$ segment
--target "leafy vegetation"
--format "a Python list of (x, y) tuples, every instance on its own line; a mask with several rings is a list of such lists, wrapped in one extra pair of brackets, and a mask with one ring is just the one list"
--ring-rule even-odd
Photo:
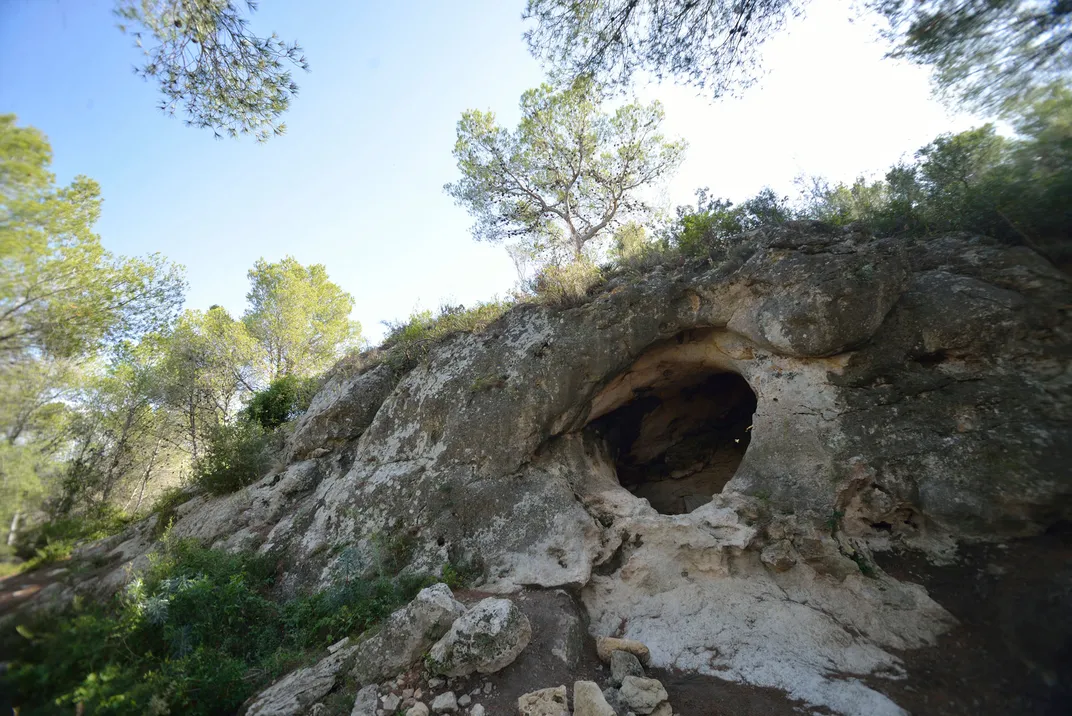
[(303, 266), (290, 256), (272, 264), (261, 259), (248, 274), (251, 286), (247, 298), (250, 307), (243, 319), (249, 332), (260, 348), (269, 379), (274, 380), (287, 375), (310, 375), (328, 368), (337, 357), (339, 351), (360, 340), (360, 324), (348, 319), (353, 307), (353, 298), (328, 279), (326, 268), (319, 264)]
[(546, 84), (525, 93), (521, 99), (521, 122), (513, 133), (497, 125), (493, 112), (466, 111), (459, 122), (454, 153), (462, 179), (445, 187), (448, 193), (474, 216), (473, 237), (485, 241), (519, 240), (526, 249), (547, 263), (582, 260), (586, 246), (612, 232), (624, 220), (649, 217), (651, 210), (640, 191), (657, 183), (678, 168), (685, 148), (684, 141), (670, 141), (659, 132), (664, 114), (660, 104), (627, 104), (610, 113), (601, 110), (602, 94), (596, 83), (583, 79), (560, 91)]
[(660, 79), (667, 75), (683, 79), (720, 96), (754, 84), (760, 67), (759, 46), (784, 25), (786, 18), (799, 13), (806, 3), (801, 0), (762, 0), (738, 4), (723, 0), (590, 0), (580, 3), (563, 0), (528, 0), (525, 16), (537, 24), (525, 34), (531, 51), (566, 79), (590, 75), (610, 84), (626, 86), (637, 70), (647, 70)]
[(307, 409), (320, 382), (314, 377), (301, 377), (294, 375), (285, 375), (271, 383), (266, 390), (254, 393), (246, 409), (249, 419), (257, 423), (266, 430), (272, 430), (296, 418)]
[[(21, 534), (41, 523), (85, 519), (89, 533), (96, 533), (97, 516), (110, 510), (142, 515), (163, 491), (189, 481), (216, 492), (250, 483), (269, 463), (269, 448), (279, 442), (267, 434), (308, 406), (316, 375), (359, 339), (359, 326), (348, 318), (354, 300), (331, 281), (322, 265), (303, 266), (290, 257), (274, 263), (259, 261), (250, 272), (249, 308), (238, 320), (221, 307), (179, 312), (185, 287), (181, 269), (156, 256), (141, 260), (106, 253), (92, 227), (100, 212), (99, 187), (82, 176), (59, 188), (50, 172), (51, 148), (40, 131), (17, 126), (14, 116), (0, 116), (0, 305), (0, 519), (8, 529), (0, 548), (0, 559), (12, 559)], [(67, 553), (61, 539), (39, 547), (51, 559)], [(23, 550), (23, 558), (41, 559)]]
[(516, 302), (509, 300), (495, 300), (480, 302), (469, 308), (463, 305), (442, 305), (435, 315), (429, 310), (414, 311), (405, 322), (383, 322), (388, 330), (379, 352), (381, 356), (399, 371), (407, 370), (423, 358), (434, 344), (454, 334), (461, 332), (480, 332), (506, 312)]
[[(578, 77), (593, 77), (608, 84), (625, 86), (640, 69), (659, 77), (670, 76), (705, 89), (714, 97), (738, 92), (754, 83), (760, 72), (760, 46), (783, 27), (787, 18), (802, 13), (806, 0), (760, 0), (744, 3), (713, 0), (528, 0), (525, 17), (537, 23), (526, 35), (530, 50), (566, 82)], [(888, 21), (887, 36), (893, 44), (891, 55), (934, 67), (938, 92), (981, 111), (1007, 112), (1034, 98), (1052, 83), (1066, 81), (1072, 69), (1072, 7), (1064, 0), (1037, 2), (1030, 0), (870, 0), (861, 6), (879, 13)]]
[(187, 116), (186, 125), (212, 130), (217, 137), (226, 136), (253, 135), (259, 142), (284, 133), (287, 126), (278, 119), (288, 108), (298, 88), (292, 77), (291, 66), (308, 71), (309, 66), (298, 44), (284, 42), (274, 34), (264, 38), (253, 34), (240, 6), (251, 14), (258, 7), (253, 0), (119, 0), (115, 12), (120, 21), (120, 30), (131, 34), (146, 58), (137, 71), (144, 79), (158, 81), (163, 97), (159, 107), (171, 115), (180, 107)]
[(236, 491), (256, 481), (271, 466), (271, 457), (269, 453), (270, 435), (260, 423), (249, 419), (240, 419), (230, 424), (222, 424), (214, 430), (204, 454), (194, 463), (193, 483), (212, 494), (224, 494)]
[(274, 678), (317, 655), (315, 651), (348, 635), (358, 635), (414, 596), (429, 581), (419, 577), (345, 580), (324, 591), (286, 602), (274, 596), (275, 564), (269, 557), (204, 549), (194, 542), (166, 539), (150, 568), (110, 605), (77, 603), (67, 614), (41, 616), (2, 634), (3, 649), (10, 666), (0, 677), (0, 684), (25, 716), (84, 708), (87, 714), (187, 713), (192, 714), (234, 713), (242, 703)]

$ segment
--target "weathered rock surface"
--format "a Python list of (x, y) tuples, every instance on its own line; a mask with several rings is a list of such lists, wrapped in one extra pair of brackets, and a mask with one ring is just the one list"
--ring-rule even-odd
[(303, 713), (334, 688), (338, 677), (355, 651), (356, 647), (346, 647), (337, 650), (310, 667), (302, 668), (290, 673), (254, 697), (245, 712), (246, 716), (296, 716)]
[(458, 704), (456, 696), (453, 691), (448, 691), (435, 697), (432, 702), (430, 707), (432, 712), (437, 714), (446, 713), (456, 713), (458, 710)]
[(375, 633), (358, 643), (354, 648), (354, 666), (351, 673), (358, 682), (364, 684), (375, 682), (395, 676), (423, 656), (432, 644), (450, 628), (452, 623), (466, 612), (464, 606), (455, 600), (449, 588), (444, 584), (436, 584), (421, 591), (411, 603), (393, 613)]
[[(875, 567), (872, 553), (900, 546), (921, 550), (935, 560), (951, 559), (960, 542), (1038, 535), (1072, 516), (1072, 382), (1069, 278), (1031, 252), (960, 234), (918, 241), (876, 240), (850, 230), (797, 224), (744, 237), (731, 258), (654, 268), (640, 277), (614, 277), (585, 304), (566, 309), (521, 305), (479, 334), (457, 334), (432, 349), (427, 359), (399, 380), (385, 369), (330, 380), (290, 439), (293, 458), (331, 453), (289, 464), (232, 496), (195, 498), (177, 510), (172, 534), (228, 549), (252, 549), (276, 556), (285, 567), (283, 591), (296, 592), (374, 573), (382, 562), (383, 535), (405, 537), (409, 571), (434, 572), (448, 561), (483, 565), (480, 589), (497, 594), (534, 587), (579, 589), (593, 636), (612, 634), (646, 643), (653, 667), (673, 667), (781, 689), (797, 699), (844, 714), (901, 714), (903, 709), (864, 683), (863, 677), (903, 675), (899, 652), (931, 645), (954, 621), (921, 587), (896, 580)], [(151, 522), (85, 551), (116, 566), (79, 589), (105, 594), (118, 589), (154, 544)], [(676, 423), (719, 432), (720, 450), (698, 455)], [(728, 415), (726, 405), (748, 408), (740, 382), (754, 398), (754, 412)], [(707, 480), (720, 465), (724, 480)]]
[(360, 375), (347, 375), (346, 371), (339, 368), (335, 369), (314, 397), (305, 413), (298, 419), (293, 432), (287, 442), (287, 455), (290, 460), (306, 459), (315, 450), (323, 448), (334, 449), (360, 436), (369, 425), (382, 404), (390, 394), (397, 381), (393, 371), (387, 364), (382, 364)]
[(616, 716), (614, 709), (608, 704), (596, 682), (586, 681), (578, 681), (574, 683), (573, 716)]
[(627, 676), (623, 680), (620, 690), (622, 698), (633, 712), (644, 715), (649, 714), (658, 706), (667, 700), (668, 696), (661, 682), (655, 679), (633, 676)]
[(518, 706), (519, 716), (569, 716), (569, 711), (567, 707), (567, 692), (565, 686), (559, 686), (539, 690), (522, 695), (518, 700)]
[(619, 687), (626, 676), (633, 676), (644, 677), (644, 672), (642, 666), (637, 656), (629, 652), (616, 649), (611, 653), (610, 664), (612, 682)]
[(496, 672), (513, 662), (528, 644), (532, 635), (531, 626), (526, 616), (508, 599), (487, 598), (476, 604), (455, 621), (445, 635), (433, 645), (428, 654), (430, 667), (436, 672), (451, 677), (464, 676), (476, 672), (487, 674)]
[(360, 689), (356, 695), (350, 716), (376, 716), (377, 710), (379, 706), (379, 701), (378, 686), (373, 683)]
[(597, 656), (606, 663), (613, 664), (614, 654), (620, 652), (632, 655), (642, 664), (650, 662), (650, 649), (644, 644), (638, 640), (609, 637), (599, 637), (596, 641)]

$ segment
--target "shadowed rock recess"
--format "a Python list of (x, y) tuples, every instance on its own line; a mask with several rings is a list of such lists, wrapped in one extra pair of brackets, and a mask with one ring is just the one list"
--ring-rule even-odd
[[(425, 361), (398, 379), (385, 365), (357, 376), (331, 377), (288, 441), (289, 462), (233, 496), (196, 498), (179, 508), (172, 532), (227, 549), (250, 549), (279, 556), (285, 591), (295, 593), (329, 583), (340, 575), (373, 574), (385, 535), (405, 540), (410, 570), (435, 572), (448, 561), (481, 565), (480, 591), (495, 594), (564, 587), (586, 612), (588, 635), (634, 638), (649, 647), (651, 668), (680, 670), (783, 691), (799, 702), (845, 714), (904, 714), (882, 683), (912, 684), (907, 661), (957, 627), (958, 619), (918, 584), (891, 576), (875, 562), (875, 552), (910, 551), (938, 565), (955, 562), (963, 545), (1036, 537), (1072, 518), (1069, 279), (1036, 254), (963, 234), (918, 241), (884, 240), (815, 223), (747, 235), (723, 260), (696, 261), (612, 279), (582, 305), (565, 309), (522, 304), (480, 334), (457, 334), (433, 348)], [(122, 565), (79, 590), (107, 593), (127, 580), (126, 564), (143, 564), (154, 532), (151, 522), (85, 550), (83, 556), (112, 554)]]

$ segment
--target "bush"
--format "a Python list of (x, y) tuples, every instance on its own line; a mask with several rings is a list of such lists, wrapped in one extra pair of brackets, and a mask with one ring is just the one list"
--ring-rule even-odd
[(380, 348), (382, 360), (392, 366), (399, 374), (410, 369), (426, 356), (432, 345), (456, 333), (465, 332), (480, 332), (500, 317), (515, 304), (511, 301), (494, 299), (490, 301), (478, 303), (471, 308), (461, 305), (440, 307), (437, 315), (428, 310), (413, 312), (405, 322), (383, 322), (389, 331)]
[(16, 554), (26, 561), (17, 567), (17, 571), (25, 571), (68, 558), (75, 547), (82, 543), (104, 538), (121, 532), (137, 518), (109, 505), (105, 504), (89, 514), (66, 517), (50, 521), (29, 529), (22, 533), (16, 545)]
[(532, 289), (539, 301), (545, 304), (564, 308), (581, 304), (592, 289), (602, 284), (604, 280), (602, 270), (595, 264), (586, 260), (582, 260), (563, 265), (550, 265), (541, 270), (532, 282)]
[(681, 206), (676, 209), (677, 218), (664, 233), (664, 242), (687, 257), (705, 257), (728, 249), (731, 241), (744, 232), (767, 226), (777, 226), (797, 217), (795, 213), (788, 205), (786, 198), (778, 196), (773, 190), (766, 188), (753, 197), (736, 206), (730, 201), (709, 196), (707, 188), (696, 191), (697, 202), (695, 207)]
[(982, 234), (1009, 244), (1022, 244), (1040, 251), (1060, 265), (1072, 260), (1072, 206), (1067, 199), (1072, 192), (1072, 91), (1059, 87), (1024, 112), (1014, 123), (1018, 136), (1009, 140), (998, 135), (991, 124), (956, 134), (943, 134), (917, 152), (913, 162), (898, 164), (887, 172), (884, 179), (872, 182), (861, 178), (851, 185), (840, 184), (831, 186), (817, 180), (806, 193), (803, 215), (837, 224), (860, 222), (878, 236), (920, 236), (934, 233), (960, 231)]
[(77, 605), (66, 613), (45, 615), (2, 634), (0, 645), (10, 666), (0, 677), (0, 691), (10, 695), (23, 715), (74, 711), (80, 703), (88, 714), (139, 714), (160, 713), (215, 714), (236, 712), (243, 702), (279, 675), (318, 655), (307, 652), (363, 631), (409, 600), (428, 582), (420, 579), (350, 580), (318, 594), (284, 603), (272, 598), (275, 574), (273, 561), (267, 557), (205, 549), (193, 541), (167, 541), (145, 574), (111, 605)]
[(318, 387), (318, 381), (314, 378), (305, 378), (294, 375), (287, 375), (273, 381), (266, 390), (255, 393), (246, 409), (249, 419), (258, 423), (266, 430), (272, 430), (300, 416), (308, 407)]
[(254, 482), (266, 472), (271, 463), (269, 451), (270, 435), (259, 423), (248, 419), (239, 419), (234, 424), (218, 426), (212, 433), (204, 454), (194, 464), (194, 485), (213, 494), (224, 494), (236, 491)]

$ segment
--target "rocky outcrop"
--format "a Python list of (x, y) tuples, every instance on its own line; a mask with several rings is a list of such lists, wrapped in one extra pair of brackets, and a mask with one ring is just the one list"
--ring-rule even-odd
[[(457, 334), (433, 348), (426, 359), (397, 382), (387, 368), (330, 380), (290, 438), (291, 463), (233, 496), (195, 499), (178, 510), (172, 533), (229, 549), (248, 548), (277, 556), (285, 568), (283, 588), (295, 592), (378, 571), (386, 538), (404, 539), (409, 571), (435, 573), (447, 561), (481, 566), (480, 590), (502, 594), (529, 587), (568, 587), (584, 601), (590, 634), (640, 640), (650, 649), (650, 663), (784, 690), (796, 699), (847, 714), (900, 714), (901, 708), (866, 684), (863, 677), (903, 675), (900, 652), (932, 644), (955, 620), (920, 587), (888, 576), (875, 563), (873, 553), (902, 545), (948, 561), (962, 542), (1035, 535), (1072, 516), (1070, 359), (1070, 280), (1034, 253), (959, 234), (922, 241), (884, 240), (821, 225), (799, 224), (743, 237), (730, 257), (656, 267), (640, 276), (615, 276), (584, 304), (566, 309), (522, 304), (480, 334)], [(118, 567), (87, 588), (116, 589), (152, 542), (136, 529), (103, 551)]]
[(316, 451), (327, 452), (359, 437), (371, 423), (376, 413), (393, 389), (397, 381), (394, 370), (385, 363), (363, 373), (351, 374), (344, 363), (333, 370), (310, 404), (305, 413), (300, 417), (287, 441), (286, 450), (288, 462), (305, 459)]
[(428, 652), (428, 663), (433, 671), (450, 677), (465, 676), (475, 672), (484, 674), (496, 672), (513, 662), (531, 640), (531, 627), (528, 619), (510, 600), (489, 598), (479, 602), (454, 621), (449, 630)]
[(444, 584), (436, 584), (421, 591), (411, 603), (391, 614), (380, 629), (365, 638), (354, 647), (354, 665), (350, 674), (361, 684), (367, 684), (394, 677), (423, 656), (436, 640), (449, 630), (454, 622), (466, 612), (464, 606), (455, 600), (449, 588)]
[(522, 695), (518, 700), (518, 711), (520, 716), (569, 716), (569, 711), (567, 707), (567, 693), (565, 685), (543, 689)]
[(356, 647), (340, 645), (339, 648), (329, 649), (332, 653), (312, 666), (300, 669), (290, 673), (256, 696), (244, 711), (245, 716), (297, 716), (305, 713), (318, 701), (335, 687), (336, 681), (355, 652)]

